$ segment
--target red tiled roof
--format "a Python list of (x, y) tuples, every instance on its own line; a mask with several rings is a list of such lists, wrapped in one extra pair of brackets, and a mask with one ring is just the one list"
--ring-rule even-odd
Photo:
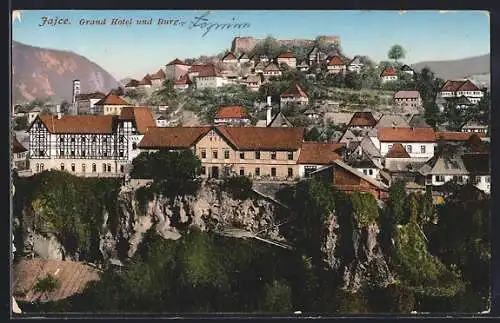
[(173, 60), (167, 64), (167, 66), (176, 65), (189, 65), (184, 62), (176, 58), (176, 59)]
[(361, 126), (374, 126), (377, 124), (377, 120), (376, 120), (371, 112), (355, 112), (350, 121), (348, 125), (348, 127)]
[(83, 101), (93, 99), (101, 99), (105, 97), (106, 96), (104, 93), (98, 92), (93, 92), (91, 93), (85, 93), (77, 94), (76, 96), (76, 100), (81, 100)]
[(388, 158), (410, 158), (410, 156), (403, 146), (402, 144), (398, 143), (396, 144), (394, 144), (388, 152), (385, 157)]
[(186, 149), (192, 147), (201, 137), (209, 132), (213, 127), (166, 127), (164, 128), (150, 128), (148, 132), (144, 136), (138, 145), (139, 148), (154, 149), (162, 148), (181, 149)]
[(295, 56), (293, 52), (289, 51), (282, 53), (277, 57), (280, 58), (295, 58)]
[(395, 127), (391, 128), (380, 128), (378, 131), (378, 139), (382, 142), (435, 142), (436, 138), (436, 134), (432, 128), (412, 128)]
[(152, 77), (148, 74), (137, 84), (140, 85), (152, 85), (151, 78)]
[(225, 106), (227, 107), (222, 107), (218, 110), (215, 118), (218, 119), (240, 119), (249, 118), (247, 110), (243, 107), (239, 106)]
[(382, 71), (381, 76), (397, 76), (397, 70), (395, 68), (391, 67), (387, 67)]
[(313, 142), (303, 142), (298, 160), (298, 164), (307, 164), (326, 165), (331, 163), (332, 161), (337, 160), (343, 158), (335, 151), (346, 145), (343, 144), (333, 143)]
[(345, 65), (343, 61), (340, 56), (336, 55), (337, 56), (333, 56), (328, 63), (329, 66), (338, 65)]
[(186, 74), (182, 75), (178, 80), (174, 81), (174, 85), (187, 85), (192, 84), (192, 82), (189, 78), (189, 76), (186, 72)]
[(221, 60), (223, 61), (226, 60), (237, 60), (237, 58), (235, 54), (232, 52), (230, 51), (224, 55)]
[(485, 133), (479, 133), (459, 132), (454, 132), (448, 131), (446, 132), (436, 132), (436, 140), (455, 141), (468, 141), (473, 135), (477, 135), (480, 138), (485, 137)]
[(198, 73), (198, 77), (209, 77), (218, 76), (217, 71), (214, 65), (210, 64), (208, 65), (195, 65), (191, 66), (191, 68), (190, 72), (193, 73)]
[(110, 92), (106, 96), (96, 103), (94, 104), (99, 106), (102, 105), (129, 105), (129, 103), (124, 100), (120, 97)]
[(300, 128), (256, 127), (230, 127), (220, 126), (215, 128), (239, 150), (266, 150), (270, 151), (275, 150), (296, 150), (300, 148), (303, 140), (304, 133), (304, 129)]
[(303, 97), (307, 98), (308, 97), (305, 90), (300, 87), (301, 86), (296, 83), (295, 83), (281, 94), (281, 97)]
[(162, 70), (164, 69), (160, 69), (160, 70), (150, 76), (152, 80), (157, 79), (166, 79), (166, 75), (164, 71)]
[(146, 107), (124, 107), (121, 111), (119, 118), (119, 120), (135, 120), (137, 131), (141, 134), (145, 134), (150, 128), (157, 127), (150, 108)]
[(420, 95), (418, 91), (398, 91), (394, 96), (395, 99), (399, 99), (414, 98), (418, 98)]
[(27, 149), (18, 141), (16, 136), (13, 136), (12, 139), (12, 152), (15, 153), (21, 153), (27, 151)]
[(469, 80), (447, 80), (441, 89), (441, 92), (448, 92), (467, 91), (480, 91), (480, 90), (474, 83)]
[[(96, 281), (100, 279), (98, 270), (82, 263), (72, 261), (44, 260), (37, 258), (33, 259), (23, 259), (14, 265), (13, 276), (13, 295), (18, 301), (31, 302), (39, 302), (56, 301), (64, 299), (76, 294), (83, 292), (88, 282), (92, 281)], [(39, 280), (48, 277), (49, 274), (58, 281), (59, 285), (54, 291), (48, 292), (35, 292), (34, 288)]]
[(109, 134), (113, 132), (113, 121), (116, 116), (106, 115), (81, 115), (63, 116), (59, 119), (53, 115), (44, 115), (38, 117), (50, 133), (63, 133), (86, 134)]

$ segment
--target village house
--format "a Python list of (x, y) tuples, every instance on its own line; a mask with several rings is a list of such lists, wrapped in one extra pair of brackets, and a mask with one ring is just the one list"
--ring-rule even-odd
[(401, 72), (402, 72), (409, 75), (413, 76), (414, 75), (414, 71), (410, 66), (405, 64), (406, 65), (401, 66)]
[(298, 63), (296, 67), (299, 71), (305, 72), (309, 70), (309, 66), (306, 61), (302, 61)]
[(367, 130), (373, 128), (377, 123), (377, 121), (371, 112), (367, 111), (369, 112), (355, 112), (352, 116), (348, 124), (347, 125), (347, 129), (352, 130)]
[(216, 88), (221, 87), (228, 84), (228, 80), (223, 77), (220, 74), (216, 69), (214, 65), (206, 65), (197, 71), (197, 75), (195, 76), (195, 80), (196, 88), (200, 90), (206, 88)]
[(234, 175), (249, 176), (256, 179), (285, 180), (291, 180), (298, 176), (299, 165), (297, 163), (303, 139), (304, 129), (298, 128), (234, 127), (219, 126), (215, 127), (173, 127), (150, 129), (139, 144), (139, 148), (145, 151), (164, 149), (171, 150), (191, 149), (202, 162), (201, 177), (217, 178)]
[(95, 108), (95, 104), (105, 97), (106, 96), (104, 93), (98, 92), (92, 92), (94, 93), (77, 94), (75, 97), (76, 103), (75, 101), (77, 112), (77, 114), (94, 114), (96, 113)]
[(446, 81), (440, 91), (440, 96), (445, 99), (450, 98), (458, 98), (464, 96), (468, 99), (474, 104), (478, 103), (482, 99), (484, 95), (483, 91), (475, 84), (469, 80), (465, 79), (463, 80), (450, 80)]
[(277, 62), (280, 67), (282, 63), (283, 63), (287, 65), (291, 68), (295, 69), (297, 64), (297, 61), (294, 53), (290, 51), (286, 51), (286, 52), (280, 54), (277, 58)]
[(237, 65), (238, 63), (239, 62), (237, 57), (233, 52), (229, 51), (221, 58), (221, 62), (224, 64), (231, 65)]
[(152, 87), (153, 87), (157, 88), (162, 86), (164, 81), (166, 80), (166, 75), (162, 68), (158, 71), (150, 75), (151, 83)]
[(322, 114), (322, 113), (317, 111), (313, 109), (309, 109), (305, 111), (304, 110), (304, 115), (310, 119), (311, 120), (319, 120), (321, 118)]
[(170, 62), (165, 66), (165, 74), (166, 78), (172, 80), (176, 80), (187, 73), (188, 73), (190, 66), (190, 65), (176, 58)]
[(477, 136), (478, 138), (482, 138), (486, 137), (484, 133), (461, 132), (447, 131), (439, 131), (435, 133), (436, 137), (436, 143), (445, 143), (460, 144), (468, 142), (472, 136)]
[(381, 78), (382, 83), (391, 82), (389, 81), (394, 81), (398, 80), (397, 72), (395, 68), (391, 67), (385, 67), (380, 76)]
[(310, 174), (311, 176), (319, 180), (332, 184), (334, 190), (342, 191), (347, 194), (358, 192), (368, 193), (378, 200), (384, 200), (388, 198), (388, 187), (380, 181), (376, 180), (369, 176), (363, 174), (340, 160), (336, 160), (330, 165), (319, 169)]
[(419, 176), (418, 171), (424, 164), (427, 160), (422, 159), (418, 160), (411, 157), (403, 145), (399, 143), (393, 145), (385, 156), (382, 162), (383, 171), (389, 174), (391, 183), (397, 181), (401, 181), (414, 182), (418, 180)]
[(120, 115), (122, 108), (126, 106), (132, 105), (126, 101), (119, 96), (116, 95), (111, 92), (109, 92), (106, 96), (94, 104), (94, 109), (93, 114), (116, 115)]
[(491, 185), (491, 167), (490, 154), (465, 154), (461, 157), (466, 168), (469, 173), (470, 181), (474, 186), (486, 193), (490, 195)]
[(327, 58), (326, 54), (320, 50), (318, 50), (320, 49), (316, 46), (311, 49), (311, 50), (308, 54), (309, 65), (311, 66), (311, 65), (315, 64), (319, 66), (321, 62), (325, 61)]
[(31, 124), (41, 112), (41, 108), (39, 107), (33, 107), (27, 114), (27, 120), (28, 124)]
[(131, 79), (126, 83), (124, 87), (124, 91), (125, 93), (136, 90), (140, 82), (140, 81), (135, 79)]
[(262, 83), (262, 80), (261, 75), (249, 75), (245, 81), (246, 85), (249, 90), (254, 92), (258, 91)]
[(341, 160), (342, 158), (340, 150), (344, 148), (344, 144), (334, 143), (312, 142), (305, 141), (302, 145), (299, 157), (297, 162), (299, 165), (299, 172), (298, 176), (302, 178), (307, 177), (313, 172), (322, 167), (330, 164), (335, 160)]
[(347, 164), (361, 173), (374, 179), (378, 179), (380, 171), (380, 170), (376, 164), (365, 154), (363, 154), (361, 158), (352, 158), (348, 160), (345, 161), (346, 163)]
[(300, 105), (307, 105), (309, 102), (309, 100), (306, 92), (299, 84), (295, 83), (294, 84), (283, 92), (280, 96), (280, 103), (282, 107), (286, 106), (287, 104), (294, 103)]
[(263, 70), (263, 74), (266, 79), (268, 79), (273, 76), (278, 76), (282, 75), (282, 72), (278, 64), (274, 62), (270, 62)]
[(12, 136), (12, 149), (11, 153), (12, 153), (11, 157), (12, 165), (11, 164), (12, 169), (23, 170), (27, 168), (28, 168), (28, 151), (18, 140), (16, 136)]
[(347, 70), (353, 72), (360, 73), (364, 65), (361, 61), (361, 59), (359, 56), (355, 56), (347, 65)]
[(328, 73), (339, 74), (344, 74), (346, 71), (346, 66), (341, 57), (337, 55), (333, 56), (332, 56), (327, 65), (327, 69)]
[(225, 107), (221, 107), (217, 112), (214, 121), (214, 125), (238, 126), (247, 126), (251, 124), (250, 117), (245, 107), (239, 106), (227, 106)]
[(150, 75), (148, 74), (146, 74), (142, 80), (138, 83), (137, 88), (140, 89), (147, 90), (145, 89), (150, 89), (152, 86), (152, 80)]
[(464, 132), (480, 133), (487, 134), (488, 130), (488, 125), (485, 125), (473, 120), (469, 120), (461, 129), (461, 131)]
[(417, 91), (399, 91), (395, 93), (394, 98), (394, 102), (397, 106), (412, 107), (421, 107), (422, 103), (421, 97), (419, 92)]
[(264, 62), (261, 61), (257, 63), (254, 68), (254, 73), (257, 74), (263, 74), (264, 72), (264, 68), (265, 70), (266, 66)]
[(242, 53), (238, 59), (239, 64), (242, 65), (250, 62), (250, 58), (249, 57), (246, 53)]
[(271, 102), (271, 96), (267, 96), (266, 116), (266, 120), (260, 120), (258, 121), (256, 126), (269, 127), (293, 127), (293, 125), (280, 110), (273, 116), (272, 112), (273, 108)]
[(173, 84), (174, 89), (179, 90), (185, 90), (189, 88), (192, 84), (192, 82), (189, 77), (188, 73), (186, 73), (178, 79), (174, 81), (174, 86)]
[(168, 125), (167, 119), (162, 115), (160, 115), (155, 119), (156, 125), (156, 127), (167, 127)]
[(29, 136), (29, 167), (33, 174), (52, 169), (68, 171), (77, 176), (103, 177), (121, 177), (125, 175), (126, 169), (139, 152), (136, 146), (143, 136), (151, 128), (155, 128), (155, 121), (151, 113), (150, 109), (142, 107), (124, 107), (119, 115), (79, 115), (75, 116), (47, 115), (37, 117), (28, 130)]
[(393, 127), (389, 128), (382, 128), (378, 129), (378, 136), (375, 140), (375, 145), (380, 147), (380, 152), (383, 157), (387, 154), (394, 144), (399, 143), (403, 145), (410, 157), (418, 160), (422, 160), (426, 161), (434, 156), (434, 149), (436, 141), (436, 136), (434, 130), (431, 128), (402, 128)]

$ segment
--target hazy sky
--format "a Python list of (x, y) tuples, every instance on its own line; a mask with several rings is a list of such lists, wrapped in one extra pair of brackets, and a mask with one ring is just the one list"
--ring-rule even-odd
[[(319, 35), (340, 35), (341, 45), (346, 55), (366, 55), (377, 61), (384, 60), (391, 45), (400, 44), (407, 50), (405, 63), (413, 63), (426, 60), (438, 60), (457, 59), (490, 53), (489, 17), (485, 11), (407, 11), (403, 13), (397, 11), (212, 11), (206, 15), (209, 23), (230, 23), (247, 24), (248, 28), (219, 30), (212, 29), (204, 36), (207, 29), (193, 24), (195, 18), (208, 12), (204, 11), (90, 11), (78, 10), (64, 11), (23, 11), (21, 19), (13, 22), (12, 34), (13, 40), (30, 45), (76, 52), (97, 63), (119, 80), (126, 77), (141, 78), (147, 73), (155, 72), (174, 58), (184, 58), (215, 54), (230, 48), (232, 39), (236, 36), (253, 36), (259, 39), (269, 35), (279, 39), (313, 39)], [(152, 19), (153, 25), (110, 25), (113, 18)], [(69, 24), (39, 26), (44, 18), (68, 18)], [(184, 26), (158, 25), (159, 17), (165, 20), (178, 19), (185, 22)], [(107, 25), (80, 25), (82, 19), (105, 19)]]

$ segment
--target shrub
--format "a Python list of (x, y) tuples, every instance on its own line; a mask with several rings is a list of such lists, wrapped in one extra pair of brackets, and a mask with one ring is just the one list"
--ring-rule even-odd
[(233, 177), (229, 177), (225, 179), (222, 185), (222, 189), (231, 195), (234, 199), (243, 200), (251, 198), (253, 195), (252, 185), (252, 181), (249, 177), (245, 176), (237, 176)]

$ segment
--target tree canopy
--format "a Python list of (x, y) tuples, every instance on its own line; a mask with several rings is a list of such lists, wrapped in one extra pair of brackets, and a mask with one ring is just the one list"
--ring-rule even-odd
[(396, 62), (404, 58), (405, 58), (405, 51), (403, 47), (401, 45), (395, 44), (389, 50), (388, 54), (388, 58), (393, 60)]

